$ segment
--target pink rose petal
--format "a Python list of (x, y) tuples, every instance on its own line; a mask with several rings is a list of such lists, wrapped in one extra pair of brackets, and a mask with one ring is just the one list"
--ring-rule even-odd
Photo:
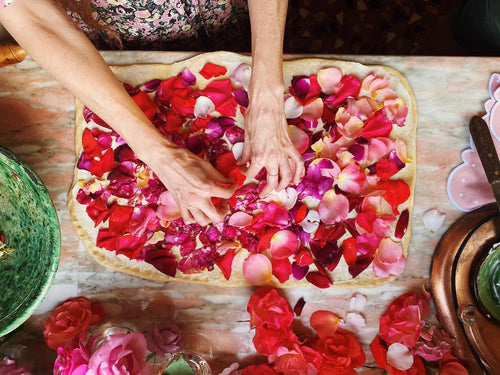
[(340, 87), (340, 83), (343, 76), (342, 72), (339, 68), (331, 67), (329, 68), (325, 68), (318, 71), (317, 75), (317, 79), (319, 86), (320, 84), (321, 89), (325, 94), (330, 95), (334, 94), (338, 91)]
[(181, 217), (180, 211), (172, 195), (169, 191), (165, 191), (160, 194), (160, 204), (156, 210), (156, 214), (159, 219), (168, 221), (175, 220)]
[(348, 198), (341, 194), (337, 195), (334, 189), (329, 189), (324, 195), (318, 207), (318, 211), (320, 219), (326, 224), (335, 224), (345, 220), (347, 218), (349, 211), (349, 202)]
[(308, 149), (310, 141), (309, 136), (307, 133), (295, 126), (291, 125), (288, 127), (288, 131), (292, 142), (295, 147), (301, 154), (303, 153)]
[(352, 298), (351, 296), (349, 307), (350, 305), (350, 310), (356, 311), (359, 312), (363, 311), (366, 306), (367, 300), (366, 296), (362, 295), (363, 294), (356, 293)]
[(303, 111), (300, 117), (305, 120), (311, 121), (315, 121), (320, 119), (323, 113), (323, 100), (320, 98), (316, 98), (316, 99), (310, 102), (306, 105), (303, 107)]
[(350, 193), (359, 193), (364, 183), (366, 178), (365, 174), (360, 171), (360, 167), (357, 165), (347, 165), (341, 172), (338, 177), (337, 184), (340, 189), (345, 192)]
[(254, 254), (249, 255), (245, 260), (243, 264), (243, 273), (245, 280), (249, 283), (253, 285), (260, 285), (268, 283), (272, 277), (272, 265), (270, 260), (265, 255), (261, 254)]
[(270, 246), (270, 252), (273, 258), (280, 259), (285, 259), (289, 257), (297, 250), (298, 244), (298, 239), (296, 234), (289, 230), (282, 230), (277, 232), (271, 237)]
[(253, 216), (248, 214), (244, 212), (235, 212), (235, 213), (231, 215), (228, 221), (228, 225), (233, 226), (240, 228), (242, 228), (251, 225), (253, 218)]
[(404, 270), (406, 260), (403, 254), (403, 248), (401, 243), (392, 241), (390, 238), (385, 238), (381, 240), (373, 262), (373, 268), (374, 272), (377, 277), (386, 278), (392, 275), (395, 276), (399, 276)]

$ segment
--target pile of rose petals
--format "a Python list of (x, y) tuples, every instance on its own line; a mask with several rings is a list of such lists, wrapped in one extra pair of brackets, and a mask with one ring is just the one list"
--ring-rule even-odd
[[(203, 226), (183, 223), (172, 197), (154, 173), (138, 159), (119, 135), (88, 109), (84, 110), (85, 125), (82, 138), (83, 150), (77, 163), (78, 169), (89, 172), (90, 177), (80, 179), (76, 200), (86, 207), (87, 214), (98, 229), (97, 246), (138, 261), (148, 262), (161, 272), (173, 277), (179, 272), (187, 274), (213, 270), (218, 267), (226, 279), (230, 279), (233, 268), (243, 256), (243, 275), (250, 284), (265, 284), (274, 277), (281, 282), (305, 279), (320, 288), (327, 288), (333, 284), (330, 274), (343, 258), (353, 279), (371, 265), (375, 276), (383, 278), (402, 273), (405, 263), (402, 241), (409, 221), (409, 209), (399, 209), (410, 197), (410, 187), (396, 175), (408, 162), (405, 142), (389, 138), (393, 127), (404, 126), (408, 111), (405, 104), (389, 86), (389, 77), (371, 74), (361, 79), (352, 75), (345, 75), (336, 67), (323, 68), (316, 75), (294, 77), (285, 97), (285, 107), (291, 139), (304, 158), (306, 174), (298, 185), (292, 185), (265, 198), (258, 198), (267, 178), (264, 170), (253, 180), (246, 180), (237, 163), (244, 136), (244, 128), (237, 121), (239, 114), (244, 115), (248, 100), (246, 89), (251, 68), (243, 64), (229, 72), (225, 67), (207, 63), (198, 75), (187, 69), (164, 81), (154, 80), (137, 87), (125, 86), (132, 98), (165, 137), (209, 161), (222, 173), (237, 182), (238, 188), (228, 201), (230, 212), (223, 221)], [(201, 90), (196, 82), (200, 80), (210, 80)]]

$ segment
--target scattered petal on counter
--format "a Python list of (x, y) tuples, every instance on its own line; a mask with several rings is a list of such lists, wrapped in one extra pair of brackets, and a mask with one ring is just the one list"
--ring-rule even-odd
[(348, 312), (345, 319), (345, 323), (342, 324), (342, 328), (358, 333), (364, 329), (366, 324), (366, 321), (364, 317), (360, 314), (356, 312)]
[(426, 211), (425, 211), (423, 215), (423, 221), (426, 228), (433, 232), (437, 231), (443, 224), (446, 216), (444, 213), (436, 209), (430, 209)]
[(367, 300), (366, 296), (363, 295), (358, 293), (351, 297), (350, 302), (350, 310), (359, 312), (363, 311), (366, 305)]

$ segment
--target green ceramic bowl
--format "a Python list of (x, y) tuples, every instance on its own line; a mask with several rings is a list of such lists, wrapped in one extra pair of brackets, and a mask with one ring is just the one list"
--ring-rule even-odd
[(9, 253), (4, 253), (0, 259), (0, 337), (5, 336), (23, 324), (33, 313), (42, 301), (52, 282), (58, 267), (61, 241), (59, 224), (55, 209), (46, 188), (39, 178), (26, 164), (7, 149), (0, 147), (0, 232), (4, 237), (5, 246), (15, 249)]
[(477, 281), (478, 295), (480, 301), (491, 316), (496, 320), (500, 322), (500, 246), (496, 245), (490, 252), (489, 254), (481, 265), (479, 272)]

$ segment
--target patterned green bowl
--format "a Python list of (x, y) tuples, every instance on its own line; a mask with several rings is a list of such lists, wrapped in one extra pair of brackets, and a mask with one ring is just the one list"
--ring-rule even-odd
[(43, 300), (55, 276), (59, 261), (61, 236), (57, 215), (47, 189), (36, 174), (21, 160), (7, 149), (0, 147), (0, 233), (4, 238), (4, 246), (15, 249), (9, 253), (4, 252), (0, 259), (0, 339), (23, 324), (33, 313)]

